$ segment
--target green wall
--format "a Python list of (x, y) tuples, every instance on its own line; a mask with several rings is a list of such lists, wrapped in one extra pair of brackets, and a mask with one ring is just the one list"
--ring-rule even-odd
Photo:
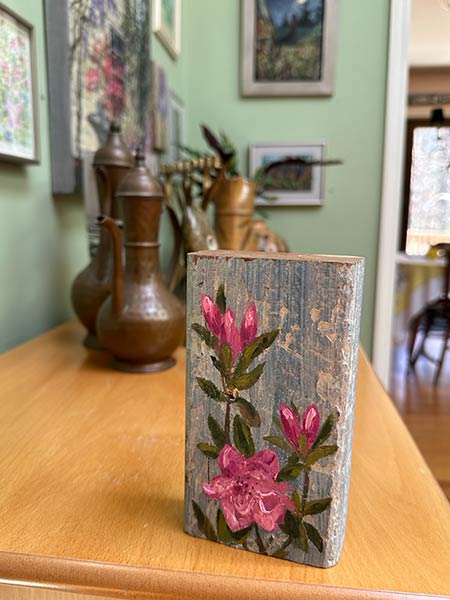
[(71, 197), (53, 199), (51, 195), (45, 50), (44, 39), (43, 5), (39, 0), (6, 0), (7, 5), (34, 25), (36, 34), (39, 95), (39, 116), (41, 136), (41, 164), (37, 166), (16, 166), (0, 162), (0, 278), (1, 282), (0, 303), (0, 352), (33, 336), (66, 319), (70, 313), (68, 292), (71, 280), (87, 259), (87, 250), (84, 234), (84, 220), (80, 199)]
[(326, 198), (324, 207), (272, 208), (265, 210), (270, 226), (285, 237), (294, 252), (329, 253), (363, 255), (367, 258), (362, 330), (362, 340), (368, 351), (371, 347), (382, 165), (385, 86), (388, 39), (389, 0), (340, 0), (335, 95), (330, 98), (283, 98), (279, 99), (239, 98), (239, 60), (240, 2), (236, 0), (220, 2), (208, 0), (186, 0), (190, 10), (185, 32), (189, 84), (187, 88), (188, 124), (188, 141), (195, 146), (202, 145), (198, 125), (203, 122), (216, 129), (223, 129), (237, 145), (242, 167), (246, 173), (248, 146), (253, 143), (325, 140), (328, 145), (328, 156), (342, 159), (345, 165), (328, 168), (326, 178)]

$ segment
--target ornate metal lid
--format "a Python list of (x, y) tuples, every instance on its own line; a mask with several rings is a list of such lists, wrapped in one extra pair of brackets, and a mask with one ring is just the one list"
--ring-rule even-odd
[(113, 121), (110, 126), (109, 134), (105, 143), (102, 147), (98, 149), (94, 157), (93, 166), (99, 166), (124, 167), (129, 168), (133, 166), (133, 157), (123, 140), (121, 133), (121, 128), (118, 122)]
[(135, 166), (129, 171), (120, 184), (116, 193), (116, 197), (149, 197), (162, 199), (163, 195), (163, 190), (156, 178), (151, 175), (145, 164), (145, 157), (141, 149), (138, 149), (135, 158)]

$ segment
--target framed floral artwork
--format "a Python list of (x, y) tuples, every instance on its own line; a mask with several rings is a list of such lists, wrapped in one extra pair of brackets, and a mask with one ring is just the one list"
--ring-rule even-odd
[[(323, 161), (325, 157), (325, 143), (312, 142), (312, 143), (280, 144), (257, 144), (250, 146), (250, 177), (258, 180), (261, 176), (262, 171), (271, 165), (273, 166), (264, 177), (264, 183), (265, 197), (257, 197), (256, 204), (268, 206), (287, 206), (291, 205), (302, 206), (319, 206), (324, 204), (324, 167), (319, 164), (307, 164)], [(296, 160), (291, 161), (288, 159), (297, 159), (304, 160), (306, 164), (301, 164)]]
[(0, 159), (14, 162), (39, 163), (39, 142), (36, 65), (34, 27), (0, 2)]
[(243, 96), (327, 96), (333, 94), (336, 50), (337, 12), (338, 0), (241, 0), (242, 11), (241, 42), (241, 92)]
[(181, 49), (181, 0), (154, 0), (153, 5), (153, 30), (171, 56), (175, 59), (180, 55)]
[(134, 150), (139, 144), (148, 152), (151, 148), (150, 98), (151, 90), (150, 46), (150, 0), (45, 0), (49, 83), (50, 129), (53, 193), (71, 193), (81, 185), (81, 163), (85, 157), (95, 152), (105, 141), (111, 120), (119, 121), (126, 144)]

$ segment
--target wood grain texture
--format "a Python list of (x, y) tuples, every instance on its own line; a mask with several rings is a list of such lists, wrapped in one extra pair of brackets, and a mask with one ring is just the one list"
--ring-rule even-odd
[(360, 358), (356, 407), (353, 458), (346, 539), (341, 560), (336, 567), (325, 570), (273, 559), (190, 537), (183, 532), (184, 440), (184, 352), (178, 351), (178, 365), (172, 370), (152, 375), (128, 375), (107, 369), (108, 355), (87, 353), (81, 345), (84, 332), (78, 324), (66, 324), (0, 357), (0, 582), (20, 582), (61, 590), (119, 598), (176, 598), (233, 600), (275, 597), (283, 599), (400, 598), (428, 595), (450, 595), (450, 507), (363, 354)]
[[(222, 390), (221, 375), (211, 362), (211, 354), (221, 354), (210, 348), (192, 328), (193, 324), (207, 325), (202, 313), (201, 295), (206, 294), (215, 299), (219, 286), (224, 285), (227, 303), (236, 315), (238, 328), (250, 303), (255, 302), (259, 335), (279, 329), (275, 341), (248, 369), (263, 365), (263, 371), (256, 384), (239, 392), (259, 412), (261, 424), (249, 428), (255, 448), (248, 456), (263, 450), (272, 453), (282, 467), (288, 467), (288, 458), (307, 462), (309, 449), (301, 458), (291, 450), (281, 449), (266, 440), (266, 436), (278, 436), (278, 443), (284, 443), (287, 438), (272, 421), (280, 416), (280, 406), (294, 404), (301, 415), (312, 405), (323, 425), (328, 417), (336, 419), (325, 447), (335, 452), (312, 464), (310, 472), (289, 480), (288, 498), (296, 491), (305, 502), (331, 499), (331, 505), (324, 510), (309, 514), (292, 525), (293, 536), (303, 524), (314, 527), (323, 540), (323, 548), (320, 552), (310, 540), (303, 549), (297, 539), (288, 544), (290, 537), (279, 527), (268, 529), (261, 524), (244, 538), (247, 549), (272, 555), (282, 547), (288, 560), (329, 568), (338, 562), (344, 541), (351, 458), (354, 404), (364, 263), (363, 259), (284, 254), (238, 253), (201, 251), (188, 256), (187, 325), (187, 419), (185, 528), (191, 535), (206, 538), (209, 532), (200, 527), (192, 506), (199, 506), (215, 528), (220, 503), (207, 497), (201, 486), (221, 474), (217, 459), (205, 456), (197, 446), (201, 442), (215, 445), (207, 425), (211, 416), (226, 433), (226, 412), (240, 416), (233, 397), (227, 402), (219, 402), (209, 397), (199, 386), (197, 376), (209, 380)], [(255, 498), (235, 491), (237, 504), (245, 501), (245, 513), (249, 510), (248, 498)], [(224, 543), (242, 547), (242, 543), (219, 536), (219, 525), (216, 536)], [(227, 442), (245, 454), (233, 436)], [(292, 510), (282, 518), (285, 524), (293, 520)], [(240, 362), (237, 357), (230, 371)], [(257, 512), (259, 503), (253, 505)]]

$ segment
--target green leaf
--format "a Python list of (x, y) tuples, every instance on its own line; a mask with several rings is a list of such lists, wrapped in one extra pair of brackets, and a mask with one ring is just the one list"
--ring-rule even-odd
[(264, 369), (265, 363), (259, 364), (255, 369), (248, 373), (243, 374), (238, 377), (234, 377), (233, 383), (237, 389), (241, 390), (245, 390), (251, 388), (257, 382), (261, 375)]
[(303, 511), (304, 515), (312, 515), (321, 513), (325, 511), (329, 507), (332, 500), (331, 496), (326, 498), (313, 500), (306, 503)]
[(238, 359), (235, 370), (235, 375), (238, 376), (242, 375), (247, 369), (253, 361), (272, 345), (279, 333), (278, 329), (259, 336), (243, 350)]
[(292, 452), (292, 450), (288, 444), (284, 440), (277, 436), (264, 436), (264, 440), (269, 442), (282, 449), (288, 452)]
[(232, 533), (227, 524), (224, 516), (220, 508), (217, 513), (217, 535), (218, 539), (226, 543), (230, 543), (234, 539)]
[(199, 529), (209, 540), (213, 541), (217, 541), (217, 537), (213, 527), (209, 519), (202, 511), (199, 505), (194, 501), (192, 501), (192, 505)]
[(219, 372), (221, 375), (225, 377), (226, 376), (226, 372), (224, 370), (221, 362), (215, 356), (211, 355), (210, 357), (212, 362), (214, 366)]
[(216, 300), (215, 301), (221, 313), (224, 314), (226, 310), (226, 298), (224, 290), (224, 286), (225, 285), (221, 284), (218, 289), (216, 296)]
[(226, 376), (230, 373), (232, 366), (232, 354), (230, 345), (226, 343), (221, 346), (219, 359), (223, 370)]
[(302, 520), (299, 520), (298, 531), (298, 535), (297, 539), (302, 550), (306, 553), (309, 549), (307, 532), (304, 524)]
[(308, 443), (307, 438), (305, 434), (301, 434), (299, 435), (298, 446), (299, 450), (302, 456), (305, 456), (308, 452)]
[(281, 469), (277, 477), (277, 481), (291, 481), (297, 479), (300, 475), (304, 469), (304, 464), (297, 464), (295, 465), (288, 465)]
[(208, 427), (214, 442), (219, 450), (220, 450), (225, 446), (226, 442), (225, 432), (216, 420), (210, 415), (208, 417)]
[(201, 443), (197, 444), (198, 449), (206, 456), (209, 458), (217, 459), (219, 455), (220, 449), (216, 447), (206, 443)]
[(276, 426), (283, 434), (284, 436), (284, 431), (282, 426), (280, 418), (277, 416), (273, 416), (273, 422)]
[(261, 423), (260, 415), (254, 406), (248, 401), (241, 397), (236, 398), (236, 404), (243, 418), (248, 425), (252, 427), (260, 427)]
[(323, 550), (323, 540), (318, 530), (312, 525), (304, 521), (303, 523), (307, 533), (309, 539), (320, 552), (324, 551)]
[(251, 526), (241, 530), (234, 532), (229, 528), (225, 518), (221, 510), (219, 508), (217, 516), (217, 530), (219, 539), (223, 541), (228, 543), (233, 541), (243, 543), (245, 539), (248, 535), (251, 529)]
[(253, 439), (250, 430), (248, 426), (239, 415), (236, 415), (233, 421), (233, 426), (234, 442), (236, 447), (244, 456), (248, 457), (252, 456), (255, 452), (255, 448)]
[(305, 462), (309, 467), (319, 460), (325, 457), (336, 453), (338, 449), (338, 445), (331, 445), (329, 446), (324, 446), (318, 447), (311, 451), (311, 453), (305, 458)]
[(271, 556), (279, 558), (286, 558), (288, 554), (286, 550), (279, 548), (281, 549), (279, 549), (271, 555)]
[(218, 339), (209, 332), (207, 328), (197, 323), (191, 325), (192, 328), (200, 337), (207, 345), (209, 347), (214, 350), (217, 348), (218, 343)]
[(335, 416), (332, 412), (327, 418), (320, 429), (317, 437), (312, 447), (314, 449), (324, 443), (328, 439), (331, 434), (335, 424)]
[(302, 513), (302, 505), (300, 497), (297, 490), (294, 490), (294, 491), (291, 498), (295, 505), (298, 512), (301, 513)]
[(285, 514), (284, 524), (280, 525), (280, 529), (286, 534), (290, 536), (295, 539), (297, 539), (299, 534), (298, 533), (298, 526), (300, 519), (295, 515), (288, 510)]
[(206, 395), (214, 400), (219, 401), (225, 401), (222, 394), (212, 381), (197, 377), (197, 381), (199, 386)]

